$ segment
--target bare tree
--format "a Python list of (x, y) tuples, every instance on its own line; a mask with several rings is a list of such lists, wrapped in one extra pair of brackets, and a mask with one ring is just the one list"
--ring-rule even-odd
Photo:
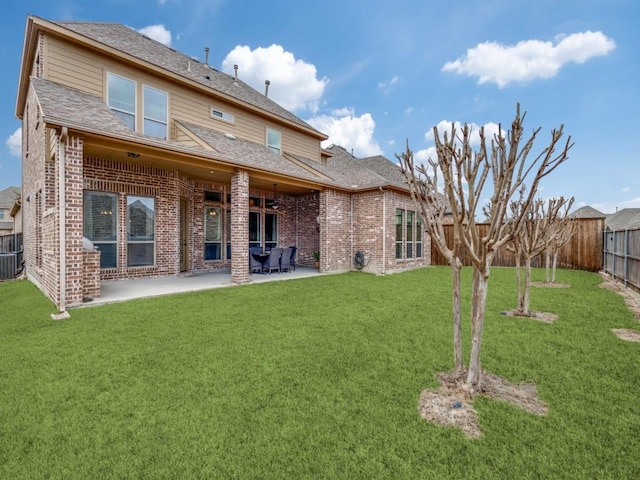
[[(430, 158), (427, 166), (421, 164), (415, 165), (413, 156), (408, 143), (405, 153), (396, 156), (410, 188), (412, 198), (423, 220), (423, 224), (440, 253), (446, 258), (452, 270), (452, 296), (454, 363), (454, 369), (455, 375), (461, 377), (464, 372), (462, 341), (460, 286), (462, 263), (460, 259), (461, 241), (459, 224), (453, 224), (453, 238), (449, 248), (443, 225), (446, 220), (446, 214), (451, 208), (460, 209), (459, 205), (451, 205), (446, 196), (439, 182), (438, 172), (443, 168), (451, 168), (451, 165), (444, 167)], [(452, 130), (450, 140), (452, 149), (455, 138)], [(447, 176), (452, 176), (448, 171)]]
[[(480, 353), (486, 306), (486, 298), (491, 265), (496, 252), (518, 232), (524, 220), (524, 213), (535, 197), (539, 182), (568, 158), (568, 152), (571, 146), (570, 136), (558, 154), (554, 153), (563, 133), (563, 126), (552, 131), (550, 143), (532, 162), (527, 159), (540, 128), (535, 129), (528, 141), (521, 147), (525, 114), (521, 116), (518, 104), (516, 116), (505, 138), (501, 125), (488, 146), (483, 127), (479, 131), (480, 144), (477, 151), (473, 151), (471, 145), (471, 129), (466, 123), (458, 134), (452, 125), (450, 138), (445, 131), (443, 142), (438, 131), (434, 126), (434, 135), (438, 160), (434, 164), (442, 175), (444, 197), (450, 208), (454, 227), (459, 233), (461, 246), (469, 256), (473, 267), (471, 319), (471, 354), (464, 388), (471, 392), (480, 390)], [(487, 177), (491, 178), (493, 190), (486, 208), (490, 218), (489, 231), (481, 237), (475, 222)], [(510, 219), (511, 227), (507, 232), (507, 211), (515, 196), (524, 209), (519, 216)], [(421, 199), (426, 192), (414, 191), (413, 198)], [(530, 185), (528, 195), (523, 187), (526, 179)], [(435, 196), (437, 192), (427, 191), (425, 196)], [(413, 155), (408, 148), (405, 156)], [(415, 184), (408, 182), (413, 192)], [(409, 170), (410, 165), (407, 161), (405, 170)], [(423, 222), (429, 223), (428, 216)], [(416, 207), (421, 209), (420, 202)], [(414, 171), (413, 175), (421, 175)]]
[[(571, 198), (559, 214), (551, 228), (550, 236), (550, 240), (545, 251), (545, 283), (555, 283), (556, 270), (558, 254), (559, 250), (567, 244), (576, 232), (578, 227), (578, 220), (568, 214), (575, 198)], [(550, 273), (550, 264), (552, 264), (551, 269)]]
[[(532, 259), (544, 252), (555, 240), (555, 236), (560, 232), (555, 227), (558, 223), (561, 209), (572, 203), (574, 198), (568, 200), (563, 197), (549, 199), (546, 203), (540, 199), (534, 200), (530, 205), (527, 211), (521, 212), (523, 206), (513, 202), (511, 208), (515, 218), (521, 213), (525, 216), (520, 230), (514, 234), (512, 241), (516, 256), (516, 268), (518, 288), (518, 304), (517, 311), (519, 315), (530, 316), (531, 267)], [(521, 258), (524, 262), (524, 284), (522, 280), (520, 262)]]

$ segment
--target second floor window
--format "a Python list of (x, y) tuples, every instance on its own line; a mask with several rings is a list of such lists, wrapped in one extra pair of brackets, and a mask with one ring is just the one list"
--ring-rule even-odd
[(136, 82), (111, 73), (107, 73), (107, 102), (109, 106), (114, 112), (125, 124), (130, 129), (135, 131), (136, 119)]
[(281, 154), (281, 136), (280, 132), (271, 129), (267, 129), (267, 146), (270, 150), (279, 155)]
[(167, 93), (145, 85), (143, 88), (143, 112), (144, 118), (143, 133), (163, 140), (167, 139), (167, 119), (168, 115), (167, 108)]

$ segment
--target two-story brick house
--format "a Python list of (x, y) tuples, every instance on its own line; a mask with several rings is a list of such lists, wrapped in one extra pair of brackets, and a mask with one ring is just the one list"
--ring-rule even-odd
[[(367, 252), (365, 271), (382, 274), (429, 264), (429, 245), (397, 166), (383, 157), (356, 159), (340, 147), (320, 148), (328, 137), (241, 80), (241, 67), (231, 76), (151, 39), (126, 26), (108, 23), (56, 22), (29, 15), (27, 19), (15, 115), (22, 120), (23, 168), (22, 202), (27, 276), (62, 310), (82, 303), (84, 297), (99, 295), (100, 280), (172, 275), (227, 268), (234, 283), (249, 282), (249, 246), (298, 246), (298, 265), (312, 265), (314, 251), (320, 251), (321, 271), (346, 271), (355, 268), (354, 256), (357, 251)], [(86, 249), (88, 238), (98, 250)]]

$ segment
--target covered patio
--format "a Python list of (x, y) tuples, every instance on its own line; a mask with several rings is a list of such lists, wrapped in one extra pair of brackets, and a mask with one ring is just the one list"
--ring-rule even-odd
[[(76, 308), (95, 306), (137, 299), (146, 298), (226, 287), (239, 286), (231, 280), (231, 269), (221, 269), (217, 271), (194, 274), (183, 274), (170, 276), (115, 280), (105, 280), (100, 282), (100, 296), (85, 302)], [(250, 275), (248, 284), (290, 280), (317, 276), (322, 275), (319, 270), (315, 268), (298, 266), (294, 271), (270, 274), (261, 274), (255, 273)]]

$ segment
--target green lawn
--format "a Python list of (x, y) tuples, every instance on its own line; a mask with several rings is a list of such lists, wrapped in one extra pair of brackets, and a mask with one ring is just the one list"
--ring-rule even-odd
[[(622, 341), (612, 334), (610, 328), (640, 328), (620, 296), (599, 287), (600, 276), (588, 272), (558, 271), (558, 281), (571, 284), (569, 289), (532, 289), (532, 309), (558, 313), (555, 324), (502, 316), (499, 311), (515, 307), (515, 272), (511, 269), (492, 269), (483, 347), (483, 368), (514, 382), (534, 381), (550, 413), (540, 418), (503, 402), (482, 398), (475, 400), (483, 437), (469, 440), (460, 431), (427, 423), (417, 413), (418, 396), (425, 387), (437, 388), (434, 372), (452, 369), (450, 269), (436, 267), (386, 276), (353, 273), (229, 288), (74, 310), (68, 320), (52, 322), (53, 307), (30, 282), (22, 281), (0, 283), (0, 479), (212, 478), (231, 479), (419, 479), (640, 479), (640, 344)], [(464, 302), (469, 298), (470, 270), (464, 270)], [(534, 270), (534, 280), (542, 280), (544, 271)]]

